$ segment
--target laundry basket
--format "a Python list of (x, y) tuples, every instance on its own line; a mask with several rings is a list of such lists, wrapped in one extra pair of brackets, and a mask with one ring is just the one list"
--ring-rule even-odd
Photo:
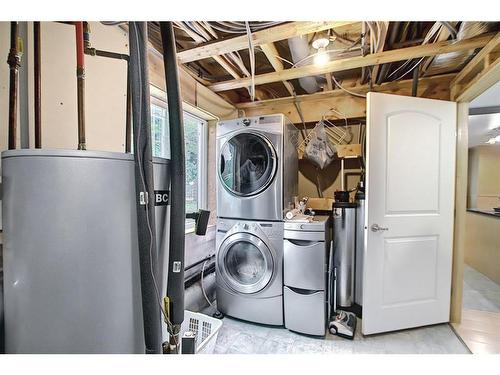
[(196, 354), (212, 354), (214, 351), (217, 338), (218, 332), (223, 324), (221, 320), (205, 315), (205, 314), (193, 312), (185, 310), (184, 320), (181, 326), (180, 339), (184, 334), (184, 332), (189, 331), (193, 332), (195, 335), (195, 342)]

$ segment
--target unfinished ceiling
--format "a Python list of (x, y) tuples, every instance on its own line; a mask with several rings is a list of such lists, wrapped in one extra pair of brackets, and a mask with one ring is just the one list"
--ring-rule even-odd
[[(338, 92), (346, 95), (346, 107), (352, 100), (361, 98), (369, 91), (382, 89), (397, 93), (403, 90), (410, 91), (414, 81), (424, 82), (424, 86), (419, 89), (418, 96), (446, 99), (450, 96), (448, 84), (493, 37), (500, 27), (498, 22), (329, 22), (222, 22), (187, 21), (174, 23), (179, 63), (201, 83), (220, 95), (240, 109), (245, 109), (272, 104), (277, 111), (288, 101), (315, 99), (322, 100), (321, 95)], [(149, 22), (149, 38), (156, 50), (162, 50), (158, 23)], [(447, 93), (440, 93), (442, 85), (447, 87)]]

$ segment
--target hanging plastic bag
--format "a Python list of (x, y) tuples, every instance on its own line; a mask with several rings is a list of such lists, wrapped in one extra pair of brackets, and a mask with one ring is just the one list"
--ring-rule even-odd
[(335, 152), (335, 146), (331, 142), (329, 138), (326, 133), (325, 127), (322, 121), (316, 125), (313, 135), (310, 140), (306, 146), (304, 154), (306, 158), (319, 168), (323, 169), (330, 164), (333, 160)]

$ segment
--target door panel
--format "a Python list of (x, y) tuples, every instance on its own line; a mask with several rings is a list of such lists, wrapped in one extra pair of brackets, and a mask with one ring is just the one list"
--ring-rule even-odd
[(383, 298), (383, 306), (384, 308), (400, 304), (409, 304), (436, 299), (437, 245), (437, 236), (424, 237), (386, 238), (384, 242)]
[[(410, 112), (389, 115), (387, 121), (387, 173), (386, 214), (393, 214), (434, 213), (438, 211), (439, 195), (439, 160), (435, 160), (435, 155), (439, 155), (441, 122), (437, 118), (424, 113)], [(421, 148), (422, 143), (426, 145), (425, 149)], [(413, 188), (419, 186), (418, 190)]]
[[(375, 93), (369, 93), (367, 101), (367, 167), (363, 299), (363, 313), (362, 330), (364, 334), (369, 334), (439, 323), (448, 321), (450, 299), (454, 196), (456, 103), (443, 101)], [(373, 224), (378, 224), (379, 230), (372, 231)]]

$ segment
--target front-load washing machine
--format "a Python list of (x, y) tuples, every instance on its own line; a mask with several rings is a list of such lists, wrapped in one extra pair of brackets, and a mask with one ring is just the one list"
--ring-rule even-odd
[(282, 273), (283, 251), (283, 236), (284, 222), (256, 221), (249, 221), (219, 218), (217, 225), (216, 282), (217, 304), (218, 310), (227, 315), (252, 322), (273, 325), (283, 325), (283, 277)]
[(217, 173), (218, 177), (217, 190), (217, 216), (224, 218), (234, 218), (256, 220), (283, 220), (285, 212), (293, 202), (293, 197), (297, 195), (298, 183), (297, 130), (285, 116), (281, 114), (244, 118), (219, 122), (217, 128)]

